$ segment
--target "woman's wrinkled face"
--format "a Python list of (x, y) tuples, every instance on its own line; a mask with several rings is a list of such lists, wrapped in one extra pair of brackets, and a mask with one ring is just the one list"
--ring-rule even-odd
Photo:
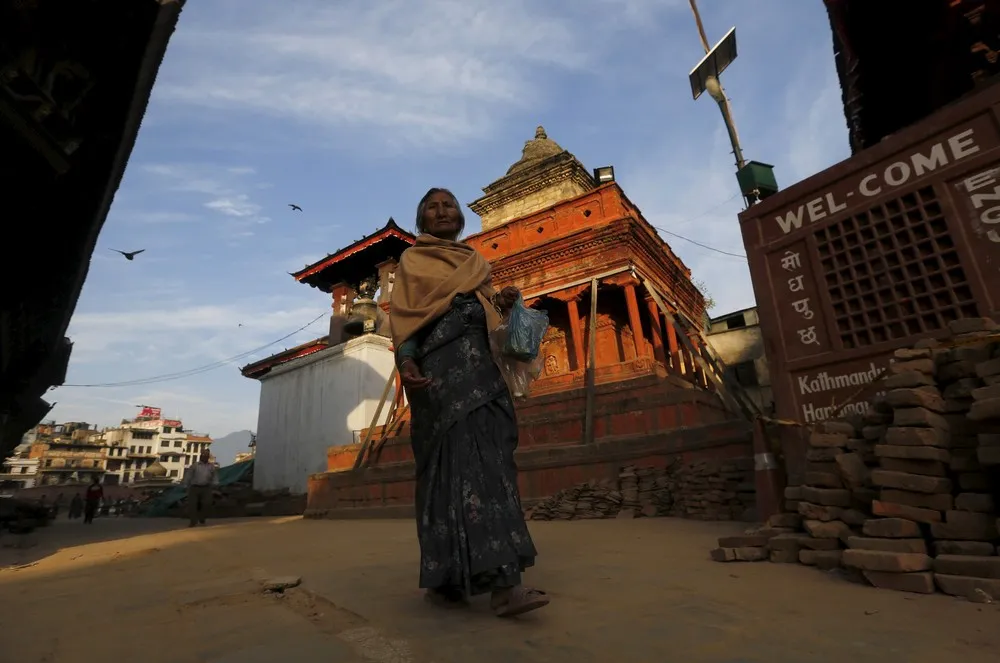
[(422, 221), (422, 227), (425, 232), (441, 239), (455, 239), (461, 231), (462, 219), (461, 211), (453, 197), (444, 192), (435, 192), (427, 200), (424, 206)]

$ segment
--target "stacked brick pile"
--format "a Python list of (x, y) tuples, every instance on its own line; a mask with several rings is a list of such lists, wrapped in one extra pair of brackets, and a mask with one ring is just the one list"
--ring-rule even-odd
[[(884, 384), (885, 394), (873, 400), (869, 411), (860, 422), (825, 422), (811, 434), (805, 485), (786, 489), (785, 520), (773, 520), (758, 532), (722, 541), (711, 557), (720, 561), (752, 560), (795, 561), (796, 552), (800, 562), (828, 568), (841, 564), (878, 587), (921, 593), (939, 591), (976, 600), (1000, 600), (1000, 525), (994, 491), (1000, 490), (1000, 343), (983, 338), (1000, 332), (1000, 326), (987, 319), (958, 320), (950, 326), (955, 343), (946, 348), (933, 341), (921, 342), (916, 348), (897, 351)], [(775, 532), (776, 525), (794, 526), (794, 514), (803, 517), (800, 531)]]
[(752, 513), (754, 498), (752, 475), (752, 459), (697, 461), (685, 464), (674, 462), (662, 468), (628, 466), (622, 469), (617, 481), (607, 480), (595, 481), (565, 489), (527, 509), (526, 518), (536, 520), (565, 520), (622, 517), (643, 517), (670, 516), (708, 520), (733, 520), (746, 519), (748, 512)]
[(620, 511), (623, 499), (622, 494), (613, 481), (606, 480), (598, 482), (591, 482), (563, 490), (533, 507), (529, 512), (531, 518), (538, 520), (558, 520), (589, 519), (613, 517)]

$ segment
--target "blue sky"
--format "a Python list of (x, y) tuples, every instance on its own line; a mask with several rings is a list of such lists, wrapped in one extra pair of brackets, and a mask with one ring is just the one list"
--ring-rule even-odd
[[(614, 164), (619, 183), (652, 224), (732, 253), (743, 254), (733, 160), (718, 110), (707, 96), (693, 102), (686, 75), (703, 54), (687, 0), (379, 0), (299, 0), (279, 3), (260, 0), (188, 2), (166, 55), (134, 152), (101, 237), (69, 332), (75, 344), (67, 384), (92, 384), (134, 380), (207, 365), (278, 339), (330, 309), (327, 295), (296, 282), (287, 274), (377, 229), (391, 216), (411, 228), (417, 199), (431, 186), (448, 186), (467, 204), (513, 163), (538, 124), (589, 167)], [(712, 44), (736, 25), (740, 56), (723, 77), (747, 158), (774, 164), (779, 185), (789, 185), (850, 156), (826, 13), (820, 0), (700, 0), (701, 12)], [(134, 413), (136, 404), (158, 405), (190, 427), (219, 437), (236, 429), (256, 429), (259, 383), (241, 377), (235, 364), (180, 380), (113, 388), (62, 387), (50, 393), (55, 418), (108, 425)], [(754, 304), (746, 262), (664, 235), (718, 303), (714, 315)], [(255, 356), (262, 357), (325, 333), (326, 319)], [(131, 263), (109, 250), (146, 250)], [(479, 231), (478, 219), (467, 210), (468, 232)]]

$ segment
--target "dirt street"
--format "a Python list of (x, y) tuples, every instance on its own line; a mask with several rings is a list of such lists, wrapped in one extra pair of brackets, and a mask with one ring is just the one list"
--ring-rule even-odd
[[(739, 525), (663, 519), (530, 523), (541, 554), (527, 581), (550, 592), (554, 602), (546, 609), (511, 622), (492, 617), (482, 600), (466, 611), (427, 606), (416, 586), (416, 546), (410, 521), (315, 521), (287, 519), (231, 521), (191, 530), (172, 520), (100, 519), (93, 527), (62, 521), (38, 533), (38, 545), (25, 549), (0, 548), (0, 591), (6, 605), (0, 613), (0, 663), (65, 663), (140, 660), (149, 663), (363, 662), (571, 661), (613, 663), (680, 661), (691, 663), (826, 663), (834, 661), (932, 663), (953, 660), (965, 663), (994, 662), (1000, 654), (1000, 606), (974, 604), (942, 596), (918, 596), (871, 589), (798, 565), (712, 563), (707, 554), (717, 536), (740, 530)], [(302, 576), (302, 584), (279, 597), (261, 592), (261, 580), (278, 575)]]

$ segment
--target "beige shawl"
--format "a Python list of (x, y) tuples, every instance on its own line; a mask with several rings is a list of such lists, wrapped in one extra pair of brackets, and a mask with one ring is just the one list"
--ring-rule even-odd
[(396, 272), (390, 298), (390, 327), (393, 344), (397, 349), (417, 332), (444, 314), (450, 307), (455, 295), (475, 293), (483, 305), (486, 312), (488, 329), (493, 330), (501, 323), (501, 317), (491, 302), (495, 292), (490, 282), (491, 266), (472, 246), (462, 242), (445, 240), (425, 234), (418, 237), (414, 245), (402, 253)]

